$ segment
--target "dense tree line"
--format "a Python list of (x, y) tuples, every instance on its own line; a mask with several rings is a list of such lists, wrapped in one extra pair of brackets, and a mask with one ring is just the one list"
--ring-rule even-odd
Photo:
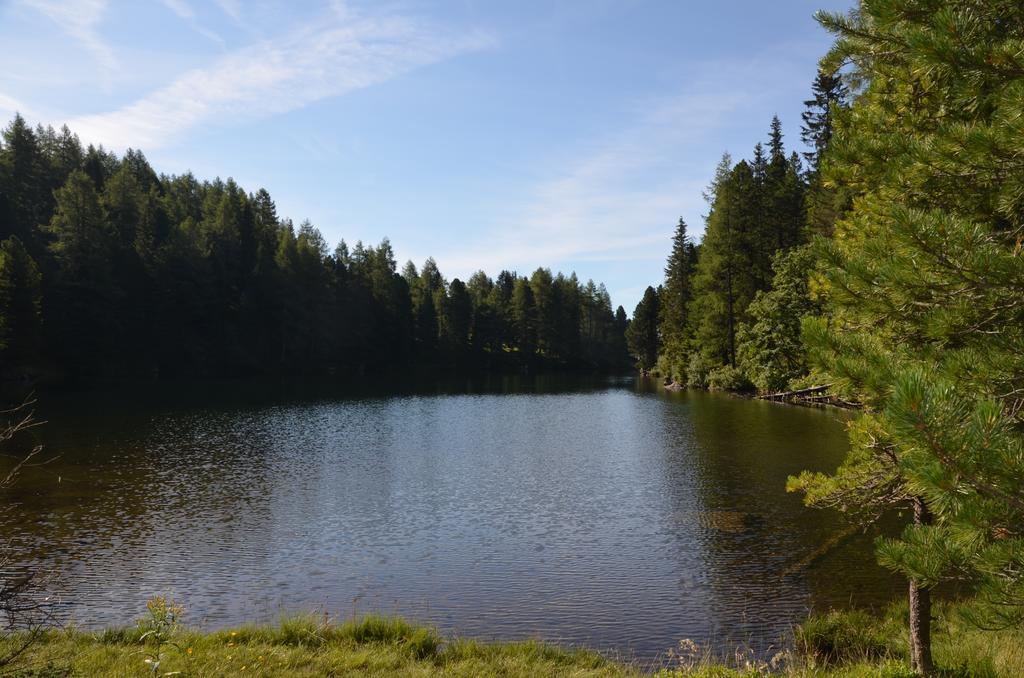
[[(862, 403), (864, 414), (850, 424), (851, 452), (834, 475), (805, 473), (789, 483), (810, 505), (837, 509), (865, 526), (895, 512), (908, 524), (899, 539), (878, 538), (879, 562), (909, 579), (910, 665), (920, 675), (935, 673), (930, 640), (932, 589), (953, 580), (975, 593), (963, 614), (982, 629), (1024, 624), (1024, 214), (1024, 6), (1018, 0), (862, 0), (850, 14), (821, 14), (818, 19), (837, 39), (824, 60), (804, 115), (805, 171), (793, 157), (783, 158), (777, 124), (772, 126), (769, 159), (756, 149), (752, 161), (722, 161), (710, 190), (706, 233), (700, 246), (686, 246), (685, 226), (680, 225), (662, 287), (649, 289), (631, 327), (631, 351), (642, 366), (694, 385), (775, 390), (810, 382), (825, 384), (846, 401)], [(648, 322), (657, 312), (664, 322), (657, 328)]]
[(410, 262), (399, 272), (388, 240), (374, 246), (341, 243), (332, 251), (317, 228), (280, 217), (267, 190), (248, 193), (231, 180), (198, 181), (193, 175), (163, 176), (153, 170), (141, 152), (130, 150), (121, 157), (92, 146), (84, 148), (72, 131), (30, 126), (19, 115), (3, 130), (0, 155), (0, 372), (9, 377), (48, 372), (58, 376), (132, 375), (341, 374), (417, 365), (481, 369), (534, 367), (605, 368), (624, 364), (626, 315), (621, 307), (614, 312), (605, 287), (540, 268), (527, 278), (505, 270), (494, 279), (479, 271), (467, 281), (445, 279), (431, 258), (419, 270)]
[[(649, 289), (635, 311), (629, 338), (630, 349), (642, 369), (659, 373), (679, 383), (741, 389), (752, 383), (762, 389), (778, 388), (804, 373), (800, 350), (793, 351), (793, 344), (799, 345), (800, 316), (812, 310), (806, 282), (814, 261), (805, 246), (813, 229), (808, 222), (808, 196), (819, 182), (815, 169), (805, 170), (798, 153), (786, 153), (780, 120), (771, 120), (767, 149), (757, 143), (750, 159), (734, 163), (729, 155), (723, 156), (705, 197), (710, 207), (701, 244), (694, 244), (683, 220), (678, 223), (662, 286)], [(831, 135), (831, 117), (823, 112), (842, 102), (842, 91), (820, 92), (816, 83), (815, 92), (822, 100), (809, 102), (809, 125), (804, 131), (814, 139)], [(816, 155), (811, 154), (812, 168), (817, 164)]]

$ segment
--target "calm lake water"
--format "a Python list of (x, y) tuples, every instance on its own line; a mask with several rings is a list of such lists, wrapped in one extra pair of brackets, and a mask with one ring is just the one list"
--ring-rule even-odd
[(187, 605), (189, 623), (210, 627), (276, 619), (284, 611), (323, 610), (340, 617), (369, 612), (399, 613), (457, 635), (485, 638), (534, 638), (585, 645), (648, 662), (685, 637), (726, 650), (740, 644), (769, 652), (810, 609), (881, 604), (899, 586), (874, 563), (869, 538), (857, 536), (807, 565), (802, 562), (843, 526), (834, 516), (802, 507), (800, 497), (784, 493), (785, 477), (806, 468), (832, 470), (847, 446), (842, 414), (701, 393), (667, 393), (635, 377), (589, 380), (498, 378), (395, 392), (391, 384), (358, 394), (314, 385), (213, 384), (46, 396), (38, 412), (50, 422), (38, 432), (55, 462), (26, 473), (6, 496), (0, 526), (25, 563), (42, 561), (61, 570), (65, 615), (86, 627), (122, 624), (138, 617), (153, 594), (170, 593)]

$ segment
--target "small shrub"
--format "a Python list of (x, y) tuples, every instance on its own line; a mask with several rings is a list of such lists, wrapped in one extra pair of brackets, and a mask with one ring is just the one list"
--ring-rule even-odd
[(321, 616), (313, 613), (283, 617), (280, 621), (276, 641), (285, 645), (297, 647), (307, 647), (314, 648), (323, 646), (327, 641), (327, 636), (331, 630), (330, 623)]
[(721, 390), (735, 392), (743, 392), (752, 390), (753, 386), (743, 372), (735, 367), (726, 365), (713, 370), (709, 373), (707, 378), (708, 388), (712, 390)]
[(358, 621), (347, 624), (340, 629), (340, 633), (358, 643), (373, 643), (396, 644), (405, 647), (411, 654), (421, 659), (436, 654), (441, 644), (441, 639), (432, 630), (414, 626), (404, 620), (370, 615)]
[(687, 382), (685, 366), (674, 361), (666, 354), (660, 355), (654, 369), (658, 376), (663, 376), (667, 382), (674, 382), (680, 384), (684, 384)]
[(184, 607), (163, 596), (157, 596), (147, 601), (147, 615), (137, 622), (140, 632), (139, 641), (153, 647), (144, 653), (144, 662), (149, 668), (153, 675), (159, 674), (161, 666), (167, 657), (166, 650), (173, 649), (179, 653), (186, 653), (172, 638), (180, 631), (180, 619), (184, 611)]
[(708, 388), (709, 384), (708, 379), (710, 374), (718, 365), (715, 361), (699, 353), (694, 353), (691, 357), (686, 370), (686, 382), (690, 385), (697, 388)]
[(147, 615), (138, 621), (138, 626), (143, 632), (143, 639), (153, 638), (155, 642), (168, 638), (178, 630), (180, 625), (179, 621), (184, 612), (184, 607), (173, 600), (162, 596), (157, 596), (147, 601)]
[(813, 616), (796, 628), (794, 641), (797, 649), (804, 656), (824, 664), (834, 664), (861, 661), (874, 661), (891, 657), (896, 654), (890, 644), (891, 634), (882, 621), (863, 611), (834, 611), (824, 615)]

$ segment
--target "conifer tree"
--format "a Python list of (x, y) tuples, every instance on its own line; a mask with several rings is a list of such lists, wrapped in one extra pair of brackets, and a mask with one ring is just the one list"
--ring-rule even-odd
[(22, 366), (38, 355), (41, 332), (41, 276), (38, 268), (17, 236), (12, 235), (0, 243), (0, 359), (6, 367)]
[(613, 357), (613, 365), (625, 364), (628, 359), (629, 353), (626, 340), (626, 336), (630, 325), (630, 321), (623, 306), (619, 305), (615, 310), (612, 335), (610, 343), (610, 350)]
[(672, 372), (671, 376), (681, 381), (685, 379), (684, 372), (688, 359), (687, 352), (688, 338), (688, 306), (692, 300), (693, 283), (692, 278), (696, 264), (696, 248), (687, 233), (687, 226), (684, 220), (680, 218), (673, 237), (672, 249), (665, 268), (665, 280), (661, 299), (659, 325), (663, 344), (662, 351), (667, 368)]
[(817, 311), (818, 306), (811, 297), (809, 289), (809, 277), (813, 268), (814, 254), (807, 246), (788, 250), (779, 250), (774, 257), (774, 275), (770, 290), (758, 292), (748, 309), (749, 320), (742, 325), (738, 333), (738, 362), (740, 369), (760, 391), (779, 391), (785, 389), (791, 381), (807, 374), (806, 352), (801, 336), (801, 319)]
[[(42, 243), (36, 244), (36, 227), (47, 220), (47, 216), (52, 212), (52, 191), (54, 187), (48, 185), (45, 159), (36, 134), (21, 115), (17, 115), (8, 127), (3, 130), (0, 148), (0, 201), (6, 204), (0, 205), (7, 217), (0, 221), (0, 240), (16, 234), (34, 256), (38, 254)], [(0, 211), (0, 217), (6, 216)]]
[(529, 281), (524, 278), (516, 278), (514, 285), (512, 303), (515, 331), (515, 340), (516, 346), (524, 362), (529, 363), (532, 359), (537, 347), (537, 311), (532, 288)]
[(757, 281), (761, 276), (757, 269), (753, 238), (757, 212), (753, 209), (755, 196), (750, 190), (753, 184), (753, 174), (748, 164), (742, 161), (732, 167), (730, 157), (725, 155), (719, 165), (707, 198), (711, 204), (700, 254), (693, 281), (695, 295), (687, 312), (692, 321), (695, 348), (718, 364), (736, 365), (736, 333), (745, 310), (758, 288)]
[(558, 309), (554, 286), (554, 279), (550, 270), (545, 268), (537, 268), (529, 279), (535, 316), (535, 330), (536, 350), (542, 355), (552, 357), (556, 354), (557, 338)]
[(472, 302), (465, 284), (457, 278), (453, 278), (449, 286), (448, 295), (446, 300), (442, 333), (450, 349), (457, 357), (466, 350), (468, 346), (472, 317)]
[(770, 262), (775, 252), (798, 245), (802, 236), (804, 217), (803, 211), (804, 185), (799, 157), (795, 152), (786, 158), (781, 123), (778, 117), (774, 115), (770, 127), (770, 157), (763, 188), (767, 230), (761, 237), (761, 263)]
[(801, 138), (812, 150), (803, 154), (811, 174), (817, 174), (822, 157), (832, 138), (834, 126), (833, 117), (836, 109), (845, 106), (849, 92), (838, 73), (820, 68), (812, 86), (812, 98), (804, 101), (805, 110), (802, 114), (803, 125), (801, 129)]
[(831, 237), (835, 223), (842, 212), (849, 209), (849, 190), (835, 183), (823, 181), (821, 166), (827, 155), (828, 148), (832, 138), (836, 122), (836, 117), (844, 115), (849, 106), (849, 93), (839, 74), (821, 68), (812, 86), (812, 98), (804, 102), (806, 109), (803, 114), (802, 140), (814, 150), (803, 154), (808, 163), (806, 175), (807, 184), (805, 231), (810, 236), (819, 235)]
[(495, 298), (495, 282), (483, 271), (477, 271), (470, 278), (465, 287), (470, 297), (471, 313), (470, 341), (473, 349), (478, 355), (485, 352), (494, 353), (501, 349), (501, 340), (499, 326), (499, 313)]
[(911, 665), (921, 675), (934, 671), (930, 648), (930, 590), (951, 576), (972, 583), (978, 595), (969, 616), (986, 627), (1024, 621), (1024, 456), (1020, 399), (1024, 389), (1024, 258), (1020, 257), (1024, 211), (1024, 143), (1019, 122), (1024, 112), (1024, 82), (1019, 65), (1020, 35), (1024, 27), (1024, 6), (1012, 0), (931, 2), (927, 12), (915, 0), (866, 1), (852, 15), (822, 15), (821, 22), (837, 35), (837, 43), (823, 65), (831, 73), (842, 63), (853, 63), (863, 88), (849, 112), (838, 121), (824, 169), (828, 178), (856, 195), (852, 208), (836, 225), (834, 240), (818, 242), (833, 316), (827, 321), (808, 322), (804, 330), (815, 361), (834, 376), (841, 391), (864, 402), (869, 412), (852, 427), (851, 452), (834, 477), (806, 474), (791, 485), (807, 492), (807, 501), (873, 516), (889, 508), (908, 508), (914, 518), (900, 539), (879, 541), (880, 561), (909, 578)]
[(660, 347), (659, 325), (660, 305), (660, 298), (659, 291), (649, 286), (635, 309), (632, 320), (629, 325), (626, 334), (627, 345), (639, 368), (646, 371), (652, 369), (656, 363)]

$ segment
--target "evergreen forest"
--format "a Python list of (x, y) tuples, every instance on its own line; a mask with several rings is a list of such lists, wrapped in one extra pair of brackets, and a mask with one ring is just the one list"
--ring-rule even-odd
[(282, 374), (340, 376), (418, 367), (467, 370), (606, 369), (627, 366), (624, 333), (627, 321), (623, 308), (614, 309), (605, 286), (540, 267), (528, 276), (502, 270), (494, 279), (480, 270), (465, 281), (445, 278), (432, 258), (418, 268), (410, 261), (399, 270), (389, 240), (373, 245), (340, 243), (332, 250), (318, 229), (307, 221), (297, 226), (279, 215), (268, 191), (248, 193), (232, 180), (201, 181), (192, 175), (158, 176), (140, 151), (128, 150), (122, 157), (81, 142), (68, 128), (32, 127), (19, 115), (3, 131), (0, 147), (0, 367), (6, 379), (78, 380), (100, 378)]

